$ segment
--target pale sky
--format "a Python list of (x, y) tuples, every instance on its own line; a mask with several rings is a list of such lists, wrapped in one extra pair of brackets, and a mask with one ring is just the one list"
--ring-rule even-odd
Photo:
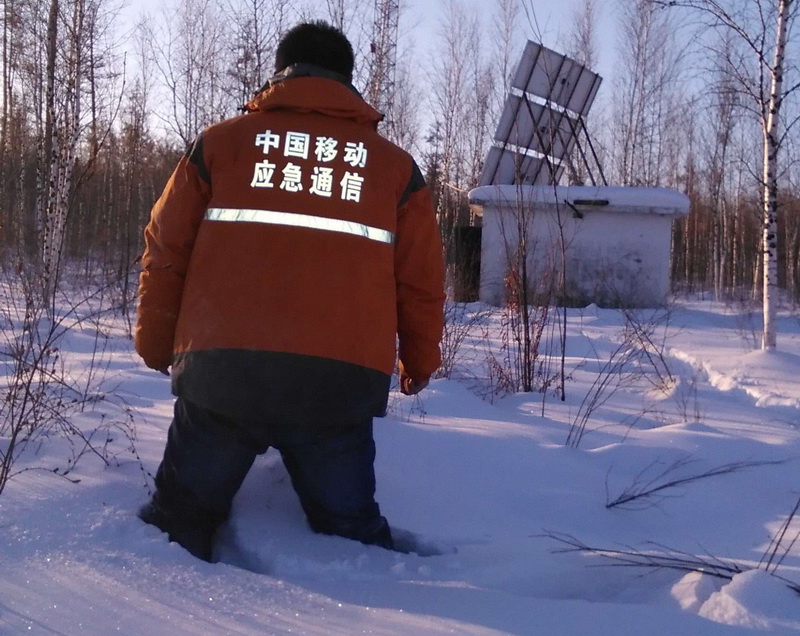
[[(561, 53), (566, 53), (574, 14), (581, 4), (581, 0), (527, 0), (533, 8), (543, 44)], [(610, 69), (614, 43), (613, 31), (614, 27), (614, 8), (619, 0), (598, 0), (597, 5), (598, 18), (597, 43), (600, 58), (598, 69), (592, 69), (603, 75), (603, 69)], [(409, 23), (417, 19), (422, 19), (422, 28), (430, 28), (433, 35), (440, 22), (447, 0), (401, 0), (407, 7)], [(495, 2), (491, 0), (456, 0), (474, 8), (480, 13), (482, 8), (487, 17), (487, 29), (493, 14)], [(521, 14), (520, 19), (524, 35), (530, 39), (538, 40), (537, 34), (530, 31), (525, 16)]]
[[(524, 47), (524, 38), (539, 40), (539, 34), (543, 44), (561, 53), (568, 53), (573, 17), (582, 0), (526, 0), (533, 7), (537, 24), (532, 30), (523, 12), (520, 16), (521, 34), (519, 49), (514, 55), (513, 65), (517, 63)], [(401, 0), (404, 12), (401, 24), (401, 38), (407, 33), (411, 38), (420, 57), (420, 67), (424, 67), (435, 49), (439, 30), (448, 0)], [(611, 73), (615, 43), (615, 9), (619, 0), (597, 0), (598, 23), (596, 32), (599, 63), (594, 70), (604, 78), (595, 105), (596, 111), (611, 89)], [(178, 0), (128, 0), (128, 5), (123, 12), (129, 24), (134, 25), (141, 13), (146, 12), (154, 16), (160, 16), (162, 7), (177, 4)], [(492, 28), (495, 0), (455, 0), (476, 10), (482, 23), (488, 31)], [(323, 19), (327, 18), (324, 0), (307, 0), (298, 4), (307, 6), (314, 3), (322, 7), (319, 17)], [(487, 43), (492, 36), (487, 32)]]
[[(543, 40), (543, 44), (560, 52), (566, 53), (573, 16), (581, 0), (528, 0), (533, 8)], [(435, 35), (447, 0), (400, 0), (404, 7), (404, 23), (401, 28), (419, 25), (413, 34), (415, 41), (435, 40)], [(618, 0), (599, 0), (598, 5), (599, 21), (597, 33), (600, 57), (599, 68), (595, 70), (604, 76), (604, 71), (611, 68), (611, 53), (613, 49), (613, 8)], [(125, 13), (132, 20), (141, 12), (145, 11), (155, 13), (163, 6), (177, 1), (175, 0), (129, 0)], [(493, 12), (494, 0), (455, 0), (480, 10), (486, 6), (487, 25)], [(536, 40), (535, 35), (527, 27), (527, 20), (522, 16), (522, 22), (526, 36)], [(319, 5), (324, 6), (324, 0), (318, 0)], [(430, 33), (425, 35), (427, 29)]]

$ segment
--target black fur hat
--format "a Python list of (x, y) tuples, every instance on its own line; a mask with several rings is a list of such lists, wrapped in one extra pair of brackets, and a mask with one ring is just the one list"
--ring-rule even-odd
[(351, 44), (342, 32), (324, 21), (302, 22), (287, 32), (281, 40), (277, 48), (275, 59), (275, 72), (277, 73), (294, 64), (301, 63), (313, 64), (343, 75), (350, 81), (352, 77), (354, 62), (354, 56)]

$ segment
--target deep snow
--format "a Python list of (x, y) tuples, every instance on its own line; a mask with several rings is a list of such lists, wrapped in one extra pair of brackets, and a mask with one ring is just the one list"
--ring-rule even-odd
[[(337, 538), (315, 535), (307, 528), (279, 456), (271, 451), (258, 459), (236, 500), (233, 515), (219, 540), (217, 564), (202, 563), (134, 516), (145, 500), (163, 448), (172, 403), (167, 379), (144, 368), (132, 352), (121, 323), (106, 324), (104, 400), (73, 416), (85, 428), (118, 416), (126, 404), (137, 426), (136, 455), (121, 434), (109, 447), (119, 455), (108, 467), (92, 455), (84, 457), (69, 477), (81, 479), (77, 485), (41, 469), (18, 475), (0, 497), (0, 634), (507, 634), (648, 636), (743, 634), (761, 630), (779, 634), (800, 632), (800, 596), (758, 565), (771, 539), (797, 501), (800, 446), (800, 319), (788, 312), (781, 316), (778, 352), (754, 351), (759, 320), (741, 308), (686, 300), (673, 306), (667, 323), (654, 330), (673, 380), (657, 386), (634, 373), (589, 415), (586, 434), (577, 449), (565, 445), (569, 428), (618, 342), (623, 322), (622, 313), (591, 307), (569, 313), (567, 400), (562, 402), (542, 393), (481, 397), (481, 375), (488, 345), (498, 352), (499, 309), (478, 325), (462, 350), (456, 379), (434, 381), (419, 399), (394, 395), (390, 416), (376, 422), (378, 501), (400, 536), (415, 532), (420, 554), (399, 554)], [(697, 573), (614, 566), (607, 557), (567, 551), (554, 537), (568, 535), (593, 548), (691, 555), (737, 563), (743, 572), (726, 581)], [(690, 478), (737, 461), (748, 464), (736, 472), (689, 481), (623, 507), (606, 508), (606, 503), (632, 487)], [(62, 467), (69, 447), (54, 436), (23, 461), (29, 466)], [(62, 346), (78, 369), (88, 358), (97, 334), (87, 330), (71, 333)], [(796, 546), (776, 573), (800, 584), (800, 548)], [(790, 540), (800, 529), (800, 521), (786, 534)]]

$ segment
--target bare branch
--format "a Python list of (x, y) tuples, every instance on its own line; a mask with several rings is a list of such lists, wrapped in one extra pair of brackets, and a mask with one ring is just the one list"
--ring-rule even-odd
[[(637, 475), (632, 484), (625, 488), (621, 494), (612, 500), (606, 503), (606, 508), (623, 507), (642, 500), (649, 500), (664, 491), (705, 479), (738, 472), (750, 468), (783, 464), (783, 461), (746, 461), (732, 462), (698, 473), (689, 476), (666, 479), (667, 476), (686, 466), (690, 463), (689, 456), (675, 461), (654, 477), (643, 483), (641, 481), (644, 476), (658, 461), (653, 462)], [(648, 505), (656, 505), (651, 500)]]
[[(615, 549), (592, 547), (570, 534), (546, 531), (541, 536), (555, 541), (566, 547), (554, 549), (552, 553), (580, 553), (594, 555), (610, 560), (612, 566), (643, 568), (654, 570), (668, 569), (683, 572), (696, 572), (729, 581), (736, 575), (756, 568), (731, 560), (725, 560), (710, 555), (701, 556), (678, 550), (651, 541), (646, 544), (659, 548), (655, 551), (638, 550), (627, 545), (620, 549)], [(784, 583), (788, 587), (800, 595), (800, 584), (779, 575), (774, 570), (767, 572)]]

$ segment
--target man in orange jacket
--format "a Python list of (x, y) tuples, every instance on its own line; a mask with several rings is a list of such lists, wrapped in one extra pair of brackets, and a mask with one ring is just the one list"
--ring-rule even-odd
[(255, 458), (272, 446), (279, 450), (312, 530), (393, 548), (392, 533), (375, 500), (373, 417), (384, 416), (397, 353), (401, 392), (412, 395), (423, 389), (439, 364), (444, 302), (442, 248), (428, 190), (414, 158), (375, 132), (381, 117), (352, 87), (353, 53), (346, 36), (326, 23), (300, 23), (283, 37), (276, 54), (276, 74), (246, 107), (247, 113), (204, 129), (178, 165), (154, 207), (145, 235), (135, 346), (147, 366), (171, 375), (176, 407), (152, 500), (139, 512), (142, 519), (159, 527), (200, 559), (212, 560), (214, 534), (229, 514), (232, 500)]

